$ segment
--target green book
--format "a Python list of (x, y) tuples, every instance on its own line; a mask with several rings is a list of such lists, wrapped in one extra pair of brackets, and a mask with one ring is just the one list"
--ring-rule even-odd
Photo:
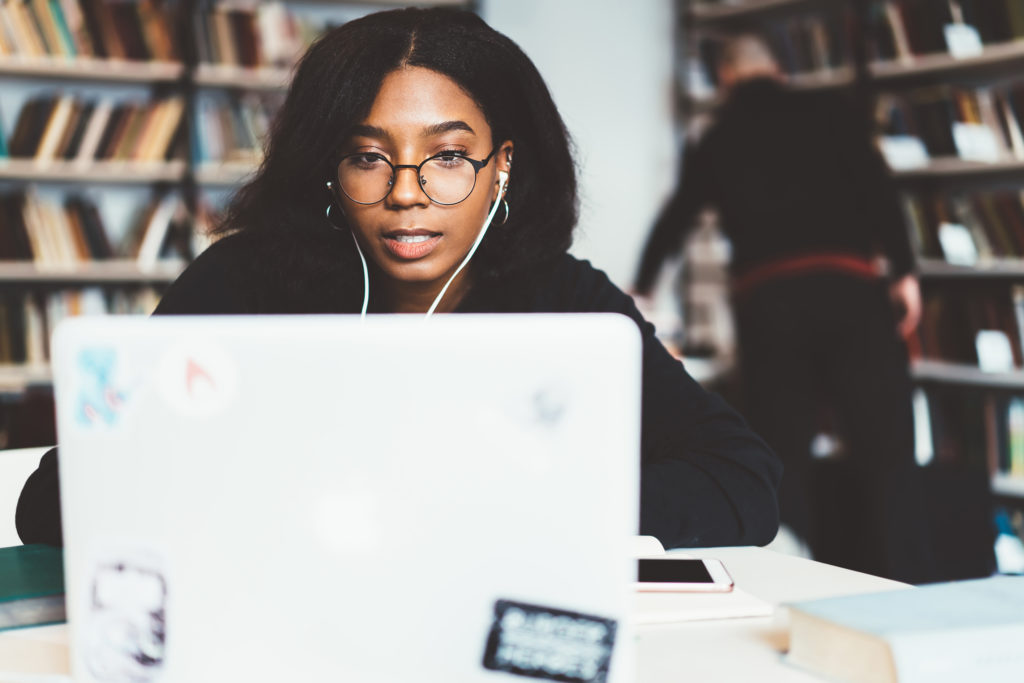
[(13, 628), (62, 623), (66, 620), (64, 594), (63, 552), (61, 548), (42, 545), (25, 545), (0, 549), (0, 630)]

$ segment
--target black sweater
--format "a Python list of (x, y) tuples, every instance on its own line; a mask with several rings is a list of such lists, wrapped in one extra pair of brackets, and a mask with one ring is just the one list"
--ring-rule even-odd
[[(590, 264), (565, 254), (530, 271), (529, 275), (476, 285), (458, 307), (458, 312), (619, 312), (638, 323), (643, 335), (642, 449), (640, 532), (656, 536), (667, 546), (702, 546), (764, 544), (774, 538), (778, 525), (776, 493), (782, 467), (773, 453), (720, 398), (703, 390), (654, 337), (654, 327), (642, 319), (631, 300)], [(166, 292), (155, 314), (242, 314), (294, 312), (349, 313), (336, 297), (319, 300), (313, 292), (286, 292), (267, 283), (277, 280), (256, 264), (262, 261), (254, 240), (243, 233), (220, 240), (203, 253)], [(61, 543), (56, 449), (46, 452), (37, 471), (28, 479), (18, 504), (17, 527), (23, 542)]]
[(658, 218), (648, 238), (633, 286), (639, 293), (650, 293), (664, 260), (678, 253), (698, 211), (709, 205), (718, 210), (722, 227), (733, 245), (732, 269), (739, 274), (764, 263), (815, 252), (840, 252), (869, 258), (878, 252), (889, 258), (892, 277), (903, 276), (913, 269), (912, 252), (898, 195), (884, 161), (872, 144), (867, 129), (849, 100), (833, 92), (794, 91), (770, 79), (756, 79), (737, 86), (716, 114), (716, 119), (699, 141), (689, 146), (684, 154), (678, 188)]

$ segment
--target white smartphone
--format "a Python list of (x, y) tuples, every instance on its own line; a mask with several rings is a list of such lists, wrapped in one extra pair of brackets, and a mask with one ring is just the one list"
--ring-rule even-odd
[(727, 592), (732, 591), (734, 583), (721, 561), (714, 559), (699, 559), (667, 556), (662, 557), (638, 558), (637, 563), (637, 580), (635, 586), (638, 591), (653, 592)]

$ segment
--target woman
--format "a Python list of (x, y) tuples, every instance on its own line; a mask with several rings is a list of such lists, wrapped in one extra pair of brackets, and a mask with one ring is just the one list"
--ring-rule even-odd
[[(167, 291), (156, 314), (527, 312), (617, 312), (630, 316), (641, 328), (644, 340), (642, 426), (641, 533), (656, 535), (667, 547), (769, 543), (778, 529), (776, 494), (781, 468), (773, 454), (720, 399), (703, 391), (662, 347), (629, 298), (592, 266), (567, 255), (576, 218), (576, 183), (567, 133), (540, 74), (518, 47), (473, 14), (449, 10), (406, 9), (373, 14), (329, 32), (310, 48), (297, 70), (289, 95), (272, 131), (265, 162), (256, 177), (238, 192), (219, 230), (223, 237), (202, 254)], [(51, 450), (26, 485), (19, 503), (18, 528), (23, 541), (60, 543), (56, 453)]]

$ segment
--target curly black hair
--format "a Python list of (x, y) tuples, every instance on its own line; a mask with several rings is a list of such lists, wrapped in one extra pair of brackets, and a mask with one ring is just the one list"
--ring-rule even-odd
[[(272, 127), (266, 157), (255, 177), (236, 192), (216, 233), (246, 232), (253, 238), (291, 251), (292, 273), (314, 273), (324, 268), (323, 259), (344, 259), (347, 281), (359, 267), (349, 238), (339, 255), (337, 249), (296, 248), (321, 242), (332, 229), (323, 214), (331, 198), (324, 184), (335, 176), (340, 147), (352, 129), (368, 115), (384, 78), (393, 71), (406, 66), (425, 67), (451, 78), (477, 103), (490, 125), (495, 144), (512, 139), (515, 150), (515, 175), (507, 196), (510, 212), (506, 223), (492, 226), (471, 264), (477, 278), (489, 279), (523, 271), (569, 250), (578, 213), (576, 174), (568, 133), (543, 80), (533, 63), (513, 41), (493, 29), (474, 13), (451, 9), (411, 9), (376, 12), (328, 31), (311, 46), (298, 65), (287, 98)], [(338, 212), (332, 212), (332, 220), (344, 220)]]

